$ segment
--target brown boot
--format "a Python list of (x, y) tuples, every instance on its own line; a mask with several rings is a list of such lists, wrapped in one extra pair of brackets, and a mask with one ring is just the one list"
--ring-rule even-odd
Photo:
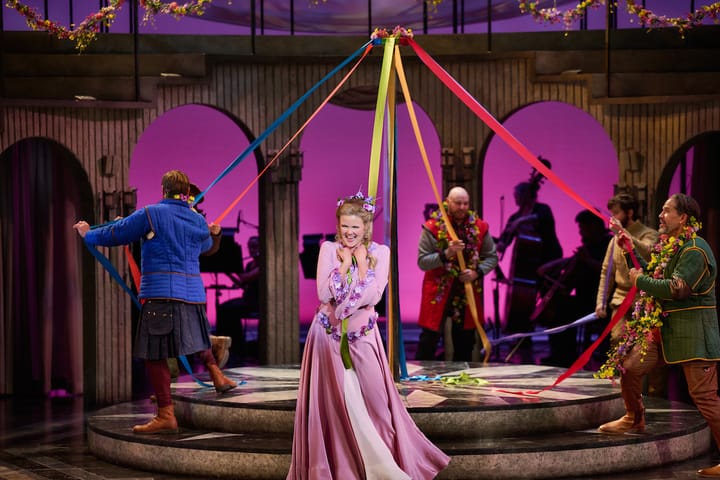
[(720, 478), (720, 465), (715, 465), (717, 466), (701, 469), (696, 472), (698, 476), (704, 478)]
[(606, 423), (600, 426), (598, 430), (603, 433), (612, 434), (641, 433), (644, 431), (645, 425), (644, 410), (641, 410), (637, 415), (631, 411), (626, 411), (626, 414), (620, 419)]
[(229, 350), (232, 343), (232, 338), (228, 336), (214, 336), (212, 335), (210, 336), (212, 348), (212, 353), (219, 368), (222, 369), (226, 365), (229, 358), (230, 351)]
[(224, 393), (228, 391), (237, 387), (237, 383), (225, 377), (217, 365), (208, 365), (208, 370), (214, 386), (218, 393)]
[(140, 434), (149, 434), (156, 433), (160, 434), (173, 433), (178, 433), (178, 425), (174, 413), (174, 407), (172, 404), (164, 407), (159, 407), (157, 416), (147, 423), (142, 425), (137, 425), (133, 427), (133, 432)]

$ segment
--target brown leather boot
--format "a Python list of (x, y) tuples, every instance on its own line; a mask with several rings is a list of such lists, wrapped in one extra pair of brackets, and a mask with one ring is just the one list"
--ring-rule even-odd
[(149, 434), (156, 433), (160, 434), (173, 433), (178, 433), (178, 425), (174, 413), (174, 407), (172, 404), (164, 407), (159, 407), (157, 416), (147, 423), (142, 425), (137, 425), (133, 427), (133, 432), (140, 434)]
[(226, 365), (229, 358), (231, 343), (232, 345), (232, 338), (228, 336), (210, 336), (212, 352), (219, 369), (222, 369)]
[(237, 383), (225, 377), (217, 365), (208, 365), (208, 370), (214, 386), (217, 393), (225, 393), (232, 389), (237, 388)]
[(697, 475), (702, 478), (720, 478), (720, 465), (715, 465), (717, 466), (701, 469), (697, 471)]
[(642, 410), (637, 414), (631, 411), (626, 411), (626, 414), (620, 419), (606, 423), (600, 426), (598, 430), (603, 433), (612, 434), (639, 433), (644, 432), (645, 425), (644, 410)]

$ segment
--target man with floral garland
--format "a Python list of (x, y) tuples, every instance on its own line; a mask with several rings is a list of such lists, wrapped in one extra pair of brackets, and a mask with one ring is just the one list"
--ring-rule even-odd
[[(444, 325), (449, 321), (453, 348), (452, 361), (471, 361), (475, 340), (475, 325), (472, 314), (467, 305), (464, 283), (472, 282), (479, 321), (483, 319), (481, 296), (483, 277), (496, 267), (498, 260), (495, 244), (489, 232), (488, 224), (477, 216), (475, 212), (469, 209), (469, 194), (464, 188), (457, 186), (450, 190), (446, 199), (445, 207), (459, 240), (452, 241), (440, 210), (434, 211), (424, 225), (418, 247), (418, 265), (425, 273), (423, 281), (419, 323), (422, 329), (416, 354), (416, 360), (435, 360), (438, 341), (446, 330)], [(457, 255), (464, 255), (466, 267), (461, 272)]]
[[(685, 375), (690, 395), (700, 412), (708, 423), (716, 443), (720, 447), (720, 398), (717, 393), (718, 387), (716, 362), (720, 360), (720, 332), (717, 319), (715, 290), (716, 262), (708, 243), (695, 233), (701, 228), (699, 204), (686, 194), (674, 194), (665, 203), (659, 216), (660, 226), (660, 239), (653, 249), (650, 262), (642, 269), (632, 268), (629, 273), (630, 281), (641, 292), (632, 319), (628, 321), (618, 349), (628, 348), (630, 353), (619, 359), (618, 369), (623, 372), (621, 376), (621, 389), (627, 413), (621, 419), (599, 426), (599, 432), (615, 434), (644, 431), (645, 423), (641, 389), (643, 376), (659, 364), (680, 364)], [(699, 470), (697, 475), (708, 478), (720, 478), (720, 465)], [(631, 240), (622, 229), (619, 233), (619, 243), (625, 248), (631, 248)], [(644, 264), (642, 257), (635, 255)]]

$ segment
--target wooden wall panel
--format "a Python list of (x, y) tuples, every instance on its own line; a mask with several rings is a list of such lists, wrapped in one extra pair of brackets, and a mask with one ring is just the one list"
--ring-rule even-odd
[[(214, 65), (205, 81), (178, 85), (159, 85), (154, 103), (134, 108), (92, 108), (85, 105), (56, 107), (6, 106), (0, 110), (0, 148), (4, 149), (24, 138), (38, 136), (50, 138), (69, 148), (86, 171), (98, 213), (97, 195), (102, 191), (127, 190), (130, 158), (139, 137), (154, 120), (173, 108), (190, 103), (207, 104), (226, 111), (243, 124), (257, 137), (295, 101), (337, 64), (328, 61), (300, 60), (293, 63), (224, 63)], [(602, 104), (591, 101), (586, 84), (579, 80), (552, 83), (532, 81), (533, 59), (525, 54), (514, 57), (473, 56), (463, 60), (443, 60), (439, 63), (500, 122), (520, 108), (537, 101), (561, 101), (590, 113), (608, 134), (618, 152), (635, 149), (645, 157), (644, 170), (627, 176), (621, 171), (619, 181), (647, 185), (650, 214), (654, 218), (655, 188), (672, 154), (693, 136), (720, 128), (720, 102), (688, 103)], [(273, 206), (260, 210), (265, 256), (264, 314), (270, 319), (263, 328), (266, 362), (292, 363), (299, 361), (297, 233), (297, 184), (269, 181), (263, 177), (260, 204)], [(131, 398), (131, 301), (99, 265), (94, 265), (97, 302), (94, 312), (86, 312), (85, 324), (95, 324), (95, 392), (88, 392), (99, 403), (111, 403)], [(403, 61), (414, 102), (427, 113), (438, 132), (441, 147), (454, 148), (458, 162), (462, 162), (462, 147), (475, 147), (476, 164), (467, 180), (477, 205), (482, 197), (482, 155), (494, 133), (463, 104), (414, 57)], [(263, 153), (282, 147), (348, 70), (349, 66), (317, 91), (261, 147)], [(370, 56), (348, 82), (348, 87), (378, 84), (380, 55)], [(114, 177), (103, 177), (97, 162), (102, 155), (114, 155)], [(120, 250), (110, 252), (110, 258), (123, 276), (128, 273)], [(279, 250), (291, 255), (273, 255)]]

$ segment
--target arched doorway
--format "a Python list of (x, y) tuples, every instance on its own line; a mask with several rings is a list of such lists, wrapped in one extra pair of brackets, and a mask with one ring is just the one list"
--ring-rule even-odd
[(92, 342), (84, 342), (83, 338), (94, 338), (94, 269), (84, 267), (93, 261), (70, 226), (80, 218), (93, 219), (93, 198), (87, 175), (73, 154), (60, 144), (44, 138), (29, 138), (17, 142), (0, 155), (0, 322), (2, 334), (2, 359), (0, 363), (0, 394), (79, 395), (91, 390), (94, 376)]
[[(362, 87), (343, 92), (334, 104), (327, 105), (308, 127), (303, 136), (301, 146), (304, 156), (303, 176), (299, 186), (299, 202), (301, 206), (299, 216), (300, 252), (305, 251), (303, 236), (331, 238), (335, 235), (335, 211), (338, 197), (353, 195), (360, 189), (367, 194), (368, 174), (377, 87)], [(420, 236), (425, 204), (435, 201), (408, 117), (407, 107), (400, 103), (397, 110), (397, 213), (400, 320), (410, 326), (417, 325), (423, 272), (417, 266), (417, 242)], [(300, 323), (306, 325), (310, 323), (318, 300), (314, 275), (317, 259), (316, 255), (300, 272), (299, 286), (300, 296)], [(440, 146), (438, 135), (429, 117), (419, 106), (415, 104), (415, 110), (436, 181), (441, 185)], [(380, 209), (386, 200), (385, 186), (387, 182), (382, 173), (385, 163), (383, 159), (378, 187), (378, 210), (373, 229), (373, 239), (379, 243), (389, 243), (385, 240), (386, 212)]]
[[(227, 112), (212, 106), (191, 104), (171, 109), (159, 117), (143, 131), (133, 152), (130, 164), (128, 182), (131, 188), (137, 189), (137, 208), (157, 202), (161, 199), (160, 183), (163, 173), (174, 169), (184, 171), (195, 184), (203, 191), (245, 150), (254, 138), (247, 126)], [(207, 296), (207, 313), (212, 328), (216, 327), (217, 309), (222, 303), (243, 295), (243, 290), (234, 283), (231, 275), (241, 273), (244, 265), (249, 261), (248, 240), (259, 234), (258, 185), (254, 185), (243, 199), (219, 222), (224, 231), (220, 251), (211, 257), (200, 259)], [(248, 156), (209, 190), (198, 205), (209, 223), (215, 221), (257, 175), (262, 164), (259, 153)], [(239, 353), (240, 339), (235, 339), (233, 350)], [(142, 368), (134, 370), (137, 374)]]
[[(553, 170), (568, 186), (601, 211), (605, 211), (606, 202), (614, 193), (614, 185), (618, 183), (619, 176), (618, 157), (610, 137), (600, 124), (588, 113), (572, 105), (553, 101), (530, 104), (514, 112), (502, 122), (504, 126), (533, 153), (549, 160)], [(498, 137), (493, 135), (485, 149), (482, 186), (483, 217), (490, 225), (491, 232), (496, 238), (502, 232), (509, 216), (517, 210), (512, 192), (518, 183), (528, 181), (532, 170), (531, 166)], [(581, 244), (575, 217), (583, 208), (558, 187), (546, 181), (538, 191), (538, 201), (550, 206), (554, 215), (557, 235), (565, 257), (570, 257)], [(485, 280), (485, 315), (492, 318), (490, 324), (505, 323), (515, 302), (535, 301), (535, 285), (527, 295), (517, 291), (509, 292), (507, 286), (513, 283), (495, 283), (498, 276), (494, 275)], [(500, 269), (504, 277), (511, 277), (514, 242), (501, 258)], [(533, 310), (533, 305), (526, 305), (519, 310), (525, 315)]]
[[(689, 140), (684, 144), (671, 156), (660, 178), (655, 198), (655, 206), (649, 215), (654, 224), (657, 224), (657, 216), (667, 198), (674, 193), (684, 193), (696, 199), (700, 205), (701, 209), (703, 228), (699, 233), (709, 244), (716, 257), (720, 252), (720, 191), (712, 179), (717, 179), (720, 174), (720, 132), (714, 131), (701, 134)], [(716, 296), (720, 294), (716, 288)]]

